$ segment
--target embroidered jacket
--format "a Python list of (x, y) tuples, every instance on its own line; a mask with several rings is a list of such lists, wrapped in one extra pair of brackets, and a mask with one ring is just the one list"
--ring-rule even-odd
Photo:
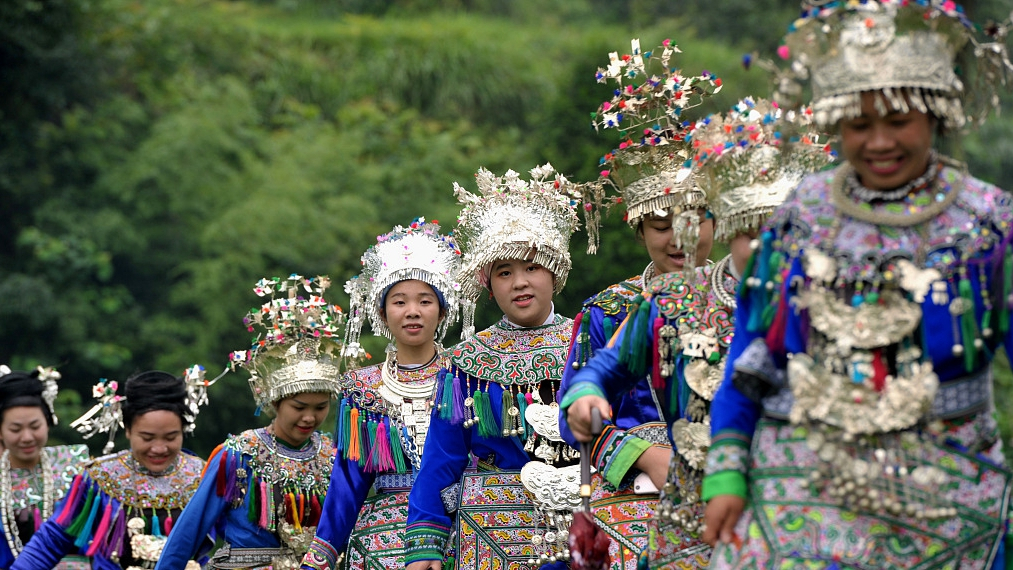
[[(10, 495), (0, 498), (0, 508), (9, 508), (13, 517), (10, 521), (5, 514), (3, 525), (0, 529), (0, 568), (9, 568), (19, 552), (11, 552), (7, 534), (16, 530), (20, 545), (27, 544), (33, 535), (44, 522), (43, 515), (44, 489), (45, 485), (41, 465), (33, 469), (24, 469), (12, 468), (10, 475), (11, 486)], [(65, 496), (75, 477), (89, 460), (89, 449), (84, 444), (45, 447), (52, 475), (52, 484), (53, 500), (58, 501)]]
[[(698, 470), (702, 466), (703, 457), (697, 436), (707, 434), (698, 427), (709, 422), (710, 401), (719, 382), (724, 359), (733, 334), (731, 311), (715, 292), (712, 273), (724, 266), (710, 265), (697, 268), (688, 281), (681, 273), (665, 274), (655, 278), (647, 285), (628, 318), (607, 348), (598, 352), (592, 360), (573, 377), (573, 383), (563, 395), (560, 407), (565, 411), (580, 396), (597, 395), (611, 400), (638, 384), (638, 378), (649, 377), (658, 397), (670, 434), (687, 436), (680, 441), (671, 440), (677, 451)], [(623, 460), (622, 440), (607, 429), (593, 445), (593, 460), (608, 469), (611, 464)], [(730, 274), (722, 272), (720, 287), (733, 291), (737, 283)]]
[(81, 554), (92, 558), (92, 569), (112, 570), (140, 564), (139, 556), (132, 552), (130, 540), (131, 529), (139, 534), (160, 537), (168, 535), (180, 513), (196, 490), (204, 463), (202, 459), (181, 452), (174, 467), (157, 475), (150, 473), (134, 460), (129, 449), (91, 461), (74, 480), (65, 498), (57, 507), (53, 516), (45, 522), (12, 565), (11, 569), (35, 570), (54, 567), (63, 556), (70, 553)]
[[(738, 297), (737, 328), (723, 382), (713, 402), (712, 443), (708, 456), (704, 486), (705, 499), (721, 494), (746, 495), (746, 476), (752, 435), (761, 413), (784, 418), (791, 392), (786, 386), (785, 371), (788, 355), (806, 354), (814, 337), (813, 314), (799, 303), (806, 292), (814, 289), (828, 269), (804, 264), (807, 252), (817, 252), (834, 261), (838, 289), (851, 296), (842, 303), (856, 310), (882, 304), (884, 296), (891, 292), (917, 307), (916, 328), (905, 351), (915, 350), (921, 362), (930, 363), (939, 383), (932, 414), (945, 418), (962, 408), (979, 419), (971, 422), (945, 422), (951, 439), (972, 450), (987, 450), (996, 439), (996, 427), (991, 415), (991, 380), (985, 373), (991, 366), (991, 357), (1000, 345), (1011, 346), (1010, 314), (1013, 303), (1013, 231), (1013, 201), (1008, 193), (947, 166), (941, 170), (937, 183), (912, 193), (902, 201), (861, 205), (848, 196), (855, 206), (883, 218), (913, 216), (943, 203), (943, 211), (916, 225), (870, 223), (843, 213), (835, 202), (832, 190), (837, 169), (808, 176), (771, 218)], [(876, 352), (867, 369), (854, 369), (856, 383), (880, 385), (898, 364), (888, 352)], [(984, 384), (964, 382), (968, 377), (988, 378)]]
[[(406, 401), (398, 407), (384, 397), (382, 364), (363, 368), (346, 374), (338, 414), (336, 433), (336, 456), (319, 526), (309, 551), (303, 562), (303, 568), (313, 569), (334, 568), (341, 551), (345, 549), (369, 490), (376, 483), (378, 495), (389, 493), (387, 488), (406, 489), (413, 485), (415, 472), (421, 464), (421, 451), (417, 443), (425, 440), (432, 390), (426, 396)], [(438, 373), (446, 364), (446, 359), (440, 356), (427, 366), (411, 369), (399, 369), (400, 378), (407, 386), (422, 387), (435, 382)]]
[[(258, 428), (230, 437), (214, 451), (190, 505), (180, 516), (176, 531), (170, 535), (155, 569), (174, 570), (183, 567), (196, 553), (211, 530), (215, 528), (230, 549), (253, 548), (280, 549), (284, 546), (290, 547), (278, 555), (287, 555), (297, 563), (304, 553), (319, 519), (334, 459), (334, 449), (328, 436), (314, 432), (304, 450), (292, 450), (280, 443), (264, 428)], [(300, 540), (303, 552), (297, 552)]]
[[(637, 300), (644, 287), (643, 276), (637, 275), (610, 287), (586, 300), (582, 310), (574, 320), (574, 332), (559, 394), (565, 394), (569, 389), (578, 370), (607, 345), (615, 332), (625, 320), (631, 308), (635, 310)], [(619, 485), (632, 466), (651, 443), (626, 431), (632, 428), (663, 421), (646, 377), (634, 386), (617, 394), (611, 401), (614, 417), (612, 422), (606, 422), (605, 428), (606, 438), (612, 441), (616, 450), (608, 463), (595, 463), (595, 467), (612, 485)], [(565, 412), (560, 410), (560, 430), (564, 441), (575, 447), (579, 446), (566, 423)]]
[(529, 328), (515, 328), (505, 319), (450, 349), (451, 369), (440, 371), (440, 380), (421, 469), (409, 497), (409, 511), (406, 535), (406, 563), (422, 560), (442, 560), (453, 521), (444, 504), (441, 494), (461, 480), (469, 461), (469, 454), (499, 469), (519, 470), (529, 461), (528, 448), (541, 458), (560, 453), (561, 442), (554, 442), (536, 434), (534, 427), (524, 420), (526, 408), (537, 405), (550, 409), (550, 401), (542, 397), (539, 390), (546, 382), (556, 388), (560, 380), (573, 325), (573, 320), (556, 315), (552, 324)]

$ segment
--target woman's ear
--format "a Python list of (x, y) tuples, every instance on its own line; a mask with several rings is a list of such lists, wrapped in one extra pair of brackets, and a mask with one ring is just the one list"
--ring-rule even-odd
[(378, 312), (379, 315), (384, 325), (388, 325), (387, 321), (386, 312), (384, 308), (380, 308)]

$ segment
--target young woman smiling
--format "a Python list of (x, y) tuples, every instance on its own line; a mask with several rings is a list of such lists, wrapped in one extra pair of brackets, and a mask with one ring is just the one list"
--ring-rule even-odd
[[(88, 448), (83, 445), (47, 447), (49, 429), (57, 420), (51, 404), (57, 393), (56, 381), (61, 376), (56, 370), (41, 367), (29, 373), (11, 370), (5, 366), (0, 366), (0, 436), (3, 452), (0, 458), (0, 532), (4, 539), (0, 544), (0, 568), (8, 568), (41, 524), (53, 514), (55, 503), (65, 495), (75, 477), (88, 459)], [(82, 557), (71, 557), (79, 563), (88, 564)]]
[(67, 553), (90, 557), (92, 568), (108, 570), (153, 564), (166, 535), (197, 487), (204, 464), (202, 459), (181, 452), (184, 432), (192, 428), (196, 406), (185, 378), (159, 371), (148, 371), (131, 376), (124, 384), (123, 396), (117, 395), (117, 383), (103, 380), (94, 388), (100, 403), (72, 425), (89, 435), (110, 431), (110, 444), (117, 426), (122, 422), (130, 445), (129, 449), (91, 461), (75, 479), (64, 500), (26, 546), (10, 568), (22, 570), (54, 568)]
[[(407, 227), (398, 226), (382, 236), (362, 255), (363, 273), (349, 281), (346, 288), (352, 295), (350, 311), (358, 317), (349, 324), (346, 334), (346, 345), (356, 345), (362, 323), (368, 319), (374, 334), (391, 340), (383, 363), (348, 372), (343, 379), (337, 429), (337, 456), (316, 537), (301, 566), (310, 569), (336, 568), (342, 552), (346, 551), (350, 568), (404, 567), (404, 529), (408, 514), (408, 494), (422, 461), (429, 428), (431, 401), (438, 373), (448, 365), (440, 344), (448, 327), (459, 317), (459, 288), (456, 278), (460, 265), (460, 252), (449, 237), (440, 234), (438, 225), (417, 218)], [(361, 433), (376, 434), (361, 440)], [(376, 493), (366, 499), (371, 487)]]
[[(787, 37), (785, 50), (812, 81), (813, 117), (825, 127), (838, 129), (845, 163), (833, 170), (809, 175), (767, 222), (738, 298), (737, 324), (724, 381), (712, 404), (712, 436), (702, 494), (707, 503), (705, 540), (716, 545), (711, 568), (787, 566), (813, 568), (1004, 568), (1012, 472), (1005, 466), (993, 414), (991, 360), (999, 347), (1013, 343), (1010, 315), (1013, 308), (1013, 201), (1007, 193), (970, 175), (963, 166), (934, 152), (933, 136), (962, 128), (968, 116), (985, 116), (986, 109), (965, 109), (964, 103), (1000, 102), (991, 83), (1009, 72), (1009, 58), (1001, 39), (979, 46), (975, 27), (955, 2), (870, 1), (810, 4)], [(978, 64), (973, 97), (964, 98), (963, 81), (953, 70)], [(1007, 38), (1011, 23), (992, 25), (993, 38)], [(969, 42), (976, 44), (965, 60), (954, 58)]]

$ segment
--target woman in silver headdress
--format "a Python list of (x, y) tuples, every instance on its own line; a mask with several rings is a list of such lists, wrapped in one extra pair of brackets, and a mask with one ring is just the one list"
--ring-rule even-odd
[[(455, 233), (464, 254), (459, 278), (468, 307), (464, 320), (464, 341), (449, 349), (449, 366), (440, 373), (426, 447), (418, 477), (410, 493), (405, 558), (408, 569), (473, 568), (490, 563), (526, 567), (563, 557), (566, 502), (543, 500), (568, 498), (569, 483), (578, 504), (576, 480), (552, 464), (572, 463), (574, 451), (560, 438), (555, 400), (573, 321), (554, 312), (553, 295), (563, 288), (570, 268), (569, 240), (578, 223), (576, 186), (547, 165), (532, 170), (530, 181), (509, 170), (502, 178), (482, 168), (475, 176), (480, 194), (473, 194), (455, 184), (455, 194), (464, 206)], [(504, 315), (499, 322), (475, 334), (473, 324), (474, 301), (487, 289)], [(479, 459), (478, 470), (467, 475), (471, 455)], [(552, 489), (539, 483), (553, 483)]]
[(214, 543), (207, 537), (213, 530), (224, 544), (212, 555), (205, 568), (297, 568), (313, 537), (320, 515), (334, 459), (334, 449), (329, 437), (316, 431), (327, 416), (338, 385), (341, 344), (338, 337), (344, 314), (322, 297), (330, 282), (326, 277), (305, 278), (293, 274), (287, 278), (261, 279), (253, 289), (260, 297), (269, 296), (271, 300), (248, 314), (245, 323), (249, 330), (258, 332), (250, 350), (231, 353), (232, 365), (247, 368), (258, 415), (262, 410), (274, 415), (270, 425), (233, 435), (213, 451), (195, 494), (168, 540), (155, 569), (176, 570)]
[[(363, 272), (345, 284), (351, 296), (350, 319), (346, 331), (346, 354), (358, 356), (358, 335), (365, 320), (369, 320), (374, 333), (390, 340), (385, 362), (348, 372), (343, 379), (336, 434), (337, 456), (317, 533), (301, 567), (309, 569), (330, 569), (339, 565), (342, 551), (347, 551), (348, 565), (353, 568), (400, 567), (404, 565), (404, 531), (408, 513), (408, 494), (421, 463), (429, 425), (432, 396), (437, 382), (437, 373), (449, 365), (441, 345), (448, 327), (456, 321), (460, 311), (459, 285), (456, 281), (461, 255), (452, 238), (441, 234), (438, 224), (418, 218), (406, 227), (398, 226), (382, 236), (362, 256)], [(372, 487), (376, 491), (369, 499), (365, 498)]]
[[(991, 358), (1000, 345), (1011, 346), (1010, 312), (1013, 308), (1013, 203), (1009, 194), (970, 175), (963, 166), (933, 151), (933, 134), (960, 128), (965, 122), (962, 84), (953, 71), (955, 53), (976, 33), (959, 6), (952, 2), (873, 0), (808, 6), (783, 49), (812, 80), (814, 120), (839, 131), (845, 165), (807, 177), (766, 224), (737, 300), (736, 330), (723, 383), (712, 405), (712, 435), (703, 489), (707, 504), (705, 540), (717, 544), (711, 567), (902, 568), (1002, 568), (1012, 474), (1004, 464), (993, 412)], [(1011, 70), (1005, 45), (995, 43), (975, 49), (983, 85)]]

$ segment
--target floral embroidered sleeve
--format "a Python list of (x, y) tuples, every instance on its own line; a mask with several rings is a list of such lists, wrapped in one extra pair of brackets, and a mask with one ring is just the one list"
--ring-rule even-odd
[(73, 524), (77, 520), (86, 518), (93, 506), (111, 502), (112, 498), (106, 497), (95, 500), (97, 486), (85, 473), (76, 477), (68, 493), (60, 503), (56, 505), (53, 517), (47, 520), (34, 535), (10, 567), (12, 569), (28, 570), (40, 568), (53, 568), (66, 554), (78, 552), (79, 548), (75, 543), (78, 537), (70, 532), (76, 529), (80, 534), (80, 528), (75, 529)]

